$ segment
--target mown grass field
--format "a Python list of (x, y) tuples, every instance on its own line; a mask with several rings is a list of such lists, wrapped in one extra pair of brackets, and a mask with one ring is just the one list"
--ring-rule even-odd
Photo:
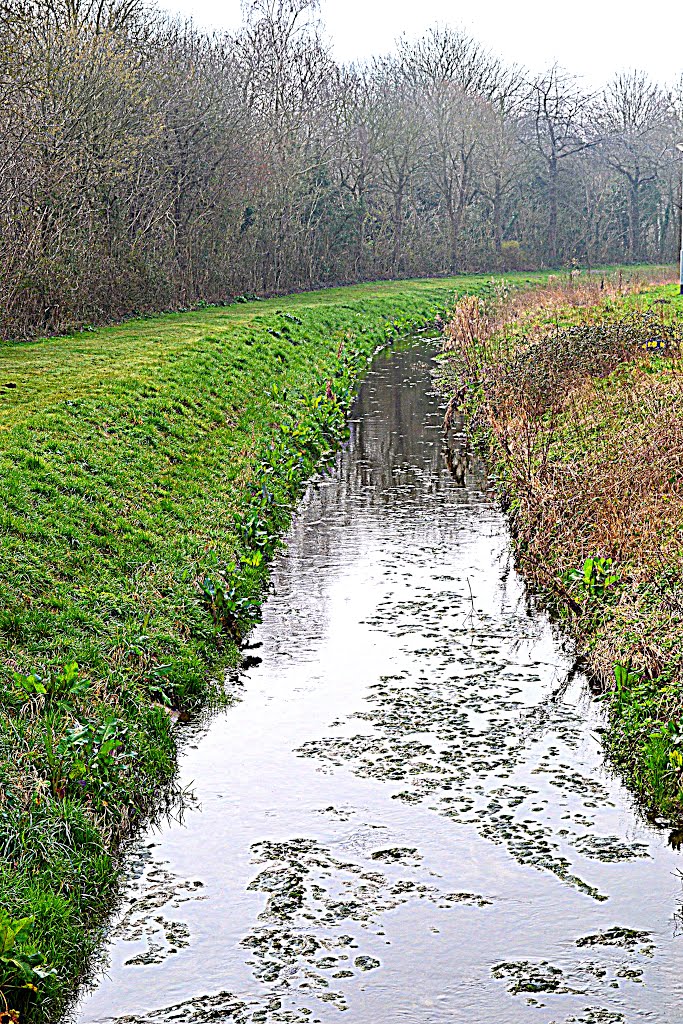
[[(239, 642), (255, 619), (267, 577), (267, 564), (304, 483), (337, 447), (356, 382), (377, 347), (432, 321), (462, 293), (487, 294), (492, 284), (482, 277), (365, 285), (140, 320), (62, 338), (0, 345), (0, 998), (26, 1018), (54, 1019), (96, 943), (116, 884), (116, 847), (172, 781), (176, 763), (173, 724), (176, 712), (220, 696), (220, 669), (239, 660)], [(520, 287), (544, 280), (544, 275), (516, 275)]]
[(609, 725), (604, 737), (606, 747), (642, 797), (648, 810), (679, 824), (683, 818), (683, 440), (683, 302), (676, 285), (658, 285), (630, 294), (586, 297), (586, 302), (573, 304), (562, 294), (552, 303), (541, 293), (528, 296), (528, 307), (504, 326), (493, 316), (474, 339), (461, 315), (455, 317), (447, 378), (487, 447), (511, 518), (519, 563), (526, 577), (567, 623), (607, 705)]

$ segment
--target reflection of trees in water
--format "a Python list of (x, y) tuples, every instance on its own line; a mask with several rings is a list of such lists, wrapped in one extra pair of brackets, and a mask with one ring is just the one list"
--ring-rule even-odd
[[(466, 504), (483, 489), (485, 477), (480, 465), (467, 454), (463, 433), (452, 432), (451, 447), (443, 448), (441, 399), (431, 389), (430, 352), (421, 347), (381, 354), (360, 390), (352, 412), (349, 440), (333, 472), (310, 486), (287, 537), (287, 556), (277, 559), (273, 574), (274, 594), (265, 609), (264, 629), (272, 621), (272, 636), (301, 642), (319, 637), (328, 616), (329, 577), (350, 564), (378, 556), (383, 551), (422, 542), (428, 547), (452, 542), (456, 525), (453, 520), (454, 506)], [(451, 466), (462, 465), (461, 479), (456, 478)], [(283, 615), (288, 619), (289, 629), (282, 630)]]
[(462, 487), (466, 486), (467, 473), (471, 466), (471, 461), (470, 454), (465, 447), (454, 449), (446, 442), (444, 442), (443, 449), (444, 458), (446, 466), (457, 486)]
[[(683, 893), (682, 891), (679, 903), (673, 915), (674, 927), (674, 937), (679, 937), (683, 935)], [(670, 834), (668, 842), (670, 847), (679, 853), (683, 845), (683, 830), (677, 829)], [(683, 884), (683, 872), (677, 868), (676, 873)]]
[(386, 510), (388, 505), (400, 507), (410, 502), (417, 503), (424, 492), (432, 494), (441, 485), (440, 446), (439, 427), (441, 416), (438, 398), (432, 393), (428, 357), (422, 348), (383, 354), (376, 369), (362, 388), (355, 406), (349, 457), (343, 461), (342, 474), (347, 490), (363, 490), (370, 503)]
[(488, 490), (488, 475), (486, 466), (482, 459), (471, 451), (468, 442), (463, 415), (459, 413), (454, 416), (448, 416), (448, 425), (444, 424), (442, 453), (446, 467), (458, 487), (468, 486), (473, 489), (483, 491)]
[[(444, 505), (464, 499), (454, 491), (452, 478), (444, 462), (442, 433), (443, 411), (440, 397), (432, 391), (430, 352), (420, 347), (405, 351), (389, 352), (380, 357), (380, 363), (362, 388), (354, 408), (348, 459), (343, 459), (340, 475), (340, 501), (348, 500), (349, 495), (363, 494), (366, 506), (401, 512), (408, 506), (419, 507), (425, 497), (441, 496)], [(466, 482), (479, 491), (483, 480), (479, 467), (469, 460), (466, 471)], [(453, 434), (454, 453), (466, 451), (462, 430), (459, 435)]]

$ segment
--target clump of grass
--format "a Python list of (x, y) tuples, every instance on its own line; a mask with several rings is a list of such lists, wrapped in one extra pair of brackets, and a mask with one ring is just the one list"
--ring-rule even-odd
[(683, 656), (679, 647), (683, 620), (683, 320), (672, 289), (661, 287), (615, 297), (583, 310), (557, 308), (553, 324), (540, 329), (532, 316), (514, 337), (495, 330), (482, 342), (457, 330), (462, 343), (452, 360), (459, 389), (457, 397), (484, 438), (511, 516), (519, 562), (526, 576), (566, 620), (607, 696), (611, 724), (605, 743), (647, 801), (673, 817), (683, 815)]

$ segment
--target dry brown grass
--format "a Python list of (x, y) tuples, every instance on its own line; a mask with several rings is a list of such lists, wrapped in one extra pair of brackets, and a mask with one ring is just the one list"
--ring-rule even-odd
[[(465, 409), (473, 426), (484, 427), (490, 454), (510, 508), (519, 563), (525, 575), (565, 618), (595, 675), (609, 692), (612, 727), (605, 743), (649, 802), (677, 817), (683, 816), (683, 433), (683, 310), (667, 289), (646, 290), (637, 303), (630, 294), (583, 308), (562, 306), (558, 292), (541, 296), (535, 312), (529, 295), (501, 328), (502, 317), (463, 303), (450, 326), (448, 339), (457, 387), (445, 426), (457, 405)], [(610, 559), (608, 573), (616, 578), (606, 591), (586, 585), (583, 573), (597, 559)], [(553, 307), (555, 323), (545, 315)]]
[(530, 346), (545, 333), (553, 315), (562, 313), (565, 320), (568, 310), (591, 308), (593, 317), (598, 317), (604, 304), (621, 298), (626, 295), (639, 295), (653, 287), (669, 284), (674, 279), (669, 268), (639, 269), (629, 272), (620, 271), (602, 274), (571, 273), (566, 279), (551, 274), (543, 287), (526, 290), (510, 290), (502, 281), (492, 298), (484, 299), (478, 296), (466, 295), (456, 303), (449, 321), (445, 326), (443, 346), (445, 351), (462, 350), (470, 347), (475, 340), (482, 347), (495, 340), (496, 348), (512, 341)]
[[(516, 524), (519, 544), (532, 577), (540, 575), (536, 566), (551, 566), (556, 579), (591, 557), (611, 557), (619, 568), (622, 585), (619, 601), (612, 613), (609, 628), (603, 628), (593, 647), (593, 665), (608, 679), (614, 662), (626, 659), (652, 676), (660, 675), (670, 664), (683, 612), (683, 592), (678, 581), (683, 579), (683, 365), (679, 354), (652, 363), (650, 357), (636, 361), (599, 387), (590, 379), (572, 393), (562, 418), (546, 430), (548, 456), (543, 474), (535, 474), (532, 486), (517, 490)], [(644, 610), (656, 591), (659, 622), (656, 629)]]

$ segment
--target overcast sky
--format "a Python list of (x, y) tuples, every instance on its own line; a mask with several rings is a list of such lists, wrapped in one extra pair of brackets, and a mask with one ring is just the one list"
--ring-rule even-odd
[[(436, 22), (463, 28), (506, 59), (537, 71), (556, 60), (584, 78), (587, 86), (594, 87), (621, 70), (641, 68), (663, 83), (672, 83), (683, 74), (683, 10), (678, 0), (643, 5), (611, 0), (471, 0), (465, 5), (441, 0), (321, 0), (321, 14), (338, 60), (347, 61), (389, 51), (395, 38), (403, 33), (414, 37)], [(201, 27), (235, 29), (241, 21), (239, 0), (158, 0), (159, 7), (190, 17)]]

